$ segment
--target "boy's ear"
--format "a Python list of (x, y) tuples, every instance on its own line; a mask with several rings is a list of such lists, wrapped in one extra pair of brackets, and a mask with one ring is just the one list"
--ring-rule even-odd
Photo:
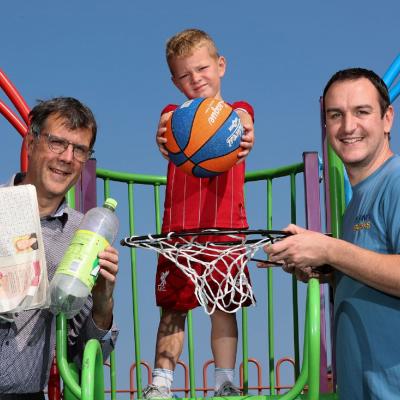
[(224, 75), (226, 70), (226, 68), (227, 63), (225, 57), (221, 56), (219, 56), (218, 60), (218, 64), (219, 76), (221, 79)]

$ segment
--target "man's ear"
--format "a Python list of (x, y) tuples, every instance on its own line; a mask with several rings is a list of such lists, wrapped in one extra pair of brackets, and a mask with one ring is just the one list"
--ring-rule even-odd
[(394, 116), (394, 110), (392, 105), (389, 105), (383, 117), (384, 121), (384, 131), (385, 133), (389, 133), (391, 130), (393, 122)]
[(25, 136), (23, 145), (26, 147), (28, 157), (29, 157), (33, 150), (34, 145), (37, 140), (37, 138), (33, 133), (29, 131), (27, 135)]

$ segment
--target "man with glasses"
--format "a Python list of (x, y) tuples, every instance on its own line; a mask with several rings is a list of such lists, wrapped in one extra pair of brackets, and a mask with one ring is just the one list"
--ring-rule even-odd
[[(82, 214), (68, 207), (65, 200), (66, 192), (77, 182), (86, 161), (90, 158), (96, 137), (97, 125), (91, 110), (74, 98), (62, 97), (40, 102), (30, 112), (30, 130), (25, 140), (28, 156), (28, 168), (26, 174), (16, 174), (8, 185), (31, 184), (36, 187), (49, 279), (53, 278), (56, 268), (67, 248), (72, 237), (82, 218)], [(47, 384), (51, 364), (55, 349), (55, 318), (47, 308), (20, 312), (13, 315), (10, 321), (0, 321), (0, 399), (44, 399), (43, 390)], [(84, 307), (76, 317), (68, 321), (69, 327), (69, 358), (79, 364), (85, 343), (92, 338), (100, 340), (105, 360), (113, 349), (118, 333), (113, 324), (113, 293), (118, 266), (118, 251), (111, 246), (99, 254), (100, 272), (95, 286)]]

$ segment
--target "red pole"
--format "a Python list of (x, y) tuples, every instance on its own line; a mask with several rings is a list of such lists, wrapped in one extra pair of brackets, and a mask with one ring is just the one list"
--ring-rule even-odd
[(50, 374), (48, 384), (48, 399), (51, 400), (60, 400), (61, 398), (60, 376), (58, 370), (56, 362), (56, 356), (54, 356), (50, 371)]

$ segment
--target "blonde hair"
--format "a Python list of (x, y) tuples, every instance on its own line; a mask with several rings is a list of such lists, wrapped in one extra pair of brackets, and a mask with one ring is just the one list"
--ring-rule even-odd
[(166, 46), (166, 56), (167, 62), (172, 73), (170, 61), (174, 58), (179, 57), (184, 57), (192, 54), (193, 50), (202, 46), (207, 45), (210, 55), (215, 58), (219, 57), (218, 51), (216, 47), (215, 43), (211, 37), (205, 32), (201, 30), (197, 29), (187, 29), (180, 32), (175, 35), (168, 40)]

